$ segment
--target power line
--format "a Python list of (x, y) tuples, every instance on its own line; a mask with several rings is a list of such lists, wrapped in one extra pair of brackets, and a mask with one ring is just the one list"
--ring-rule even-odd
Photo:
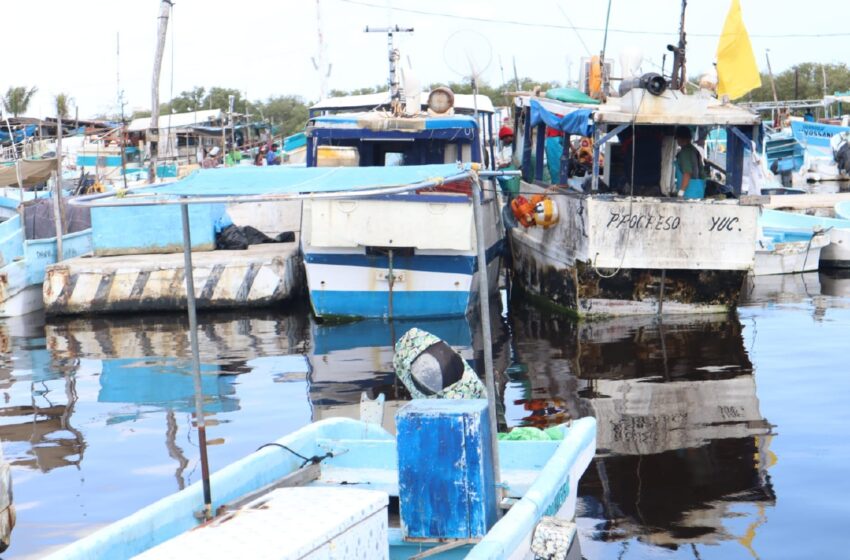
[[(479, 16), (463, 16), (441, 12), (435, 12), (410, 8), (402, 8), (393, 6), (394, 11), (428, 16), (448, 18), (457, 20), (459, 19), (484, 23), (510, 25), (523, 27), (557, 29), (577, 31), (604, 32), (604, 28), (592, 27), (571, 26), (539, 22), (511, 21), (493, 18), (487, 18)], [(748, 34), (753, 38), (768, 38), (773, 39), (796, 38), (823, 38), (846, 37), (850, 36), (850, 32), (836, 32), (832, 33), (798, 33), (776, 34)], [(612, 28), (608, 32), (621, 34), (638, 35), (678, 36), (678, 32), (669, 32)], [(385, 9), (386, 5), (377, 4), (361, 0), (337, 0), (345, 3), (380, 9)], [(717, 33), (706, 33), (688, 32), (688, 37), (696, 37), (719, 38), (723, 34)]]

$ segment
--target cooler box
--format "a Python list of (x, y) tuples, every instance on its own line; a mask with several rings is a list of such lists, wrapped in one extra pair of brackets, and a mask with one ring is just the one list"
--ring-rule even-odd
[(483, 537), (497, 519), (497, 499), (494, 486), (493, 454), (487, 400), (431, 399), (412, 400), (396, 414), (399, 472), (399, 498), (403, 534), (405, 538), (420, 539), (466, 539)]

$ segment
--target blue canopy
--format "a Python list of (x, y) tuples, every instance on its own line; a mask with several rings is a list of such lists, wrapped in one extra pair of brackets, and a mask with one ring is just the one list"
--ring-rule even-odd
[[(36, 132), (37, 126), (33, 124), (30, 124), (21, 129), (15, 130), (13, 131), (14, 137), (14, 142), (17, 143), (23, 142), (24, 138), (33, 136)], [(9, 142), (11, 137), (8, 131), (0, 130), (0, 142)]]
[(239, 166), (228, 168), (202, 169), (179, 181), (154, 189), (156, 193), (183, 196), (239, 196), (354, 191), (375, 188), (411, 185), (440, 177), (455, 175), (466, 170), (455, 164), (438, 164), (434, 165), (385, 167), (337, 167)]
[(577, 109), (568, 113), (563, 116), (559, 116), (547, 110), (539, 101), (533, 99), (530, 101), (531, 115), (531, 122), (532, 126), (536, 126), (541, 123), (545, 123), (549, 127), (571, 135), (578, 135), (588, 137), (592, 135), (594, 126), (591, 119), (592, 113), (592, 109)]

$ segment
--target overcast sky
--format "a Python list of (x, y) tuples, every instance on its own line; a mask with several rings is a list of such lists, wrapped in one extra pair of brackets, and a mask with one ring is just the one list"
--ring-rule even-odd
[[(384, 26), (390, 23), (414, 27), (414, 33), (399, 38), (397, 44), (424, 84), (458, 80), (466, 65), (460, 46), (482, 65), (489, 62), (481, 77), (492, 84), (513, 77), (513, 59), (520, 77), (564, 81), (577, 78), (580, 58), (601, 51), (607, 4), (604, 0), (320, 0), (331, 88), (350, 89), (387, 82), (386, 36), (362, 32), (365, 25)], [(37, 86), (39, 91), (27, 114), (44, 117), (53, 112), (52, 98), (61, 91), (69, 94), (79, 107), (81, 117), (117, 112), (117, 70), (129, 111), (150, 108), (152, 70), (160, 0), (8, 0), (3, 2), (3, 51), (0, 90), (4, 94), (9, 86)], [(161, 102), (195, 86), (238, 88), (253, 100), (280, 94), (298, 94), (311, 101), (319, 98), (319, 76), (311, 60), (318, 52), (316, 0), (268, 0), (261, 2), (210, 0), (177, 0), (172, 11), (160, 85)], [(765, 51), (769, 49), (774, 73), (801, 62), (848, 62), (850, 2), (844, 0), (740, 0), (759, 66), (766, 70)], [(607, 51), (616, 61), (622, 48), (637, 47), (644, 53), (643, 71), (658, 71), (667, 43), (676, 42), (681, 0), (612, 0)], [(689, 76), (710, 70), (730, 0), (690, 0), (686, 16)], [(120, 35), (120, 57), (116, 56), (116, 36)]]

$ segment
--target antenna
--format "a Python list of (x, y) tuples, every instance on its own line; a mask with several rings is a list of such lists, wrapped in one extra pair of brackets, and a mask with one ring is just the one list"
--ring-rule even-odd
[(328, 79), (331, 73), (331, 69), (332, 65), (327, 62), (326, 57), (326, 46), (324, 42), (320, 0), (316, 0), (316, 11), (317, 29), (318, 47), (317, 56), (312, 59), (314, 67), (319, 72), (320, 86), (320, 95), (321, 99), (326, 99), (328, 92)]
[(394, 114), (400, 114), (401, 110), (402, 92), (398, 79), (397, 66), (400, 59), (400, 53), (394, 46), (393, 37), (395, 33), (413, 33), (414, 27), (404, 28), (397, 25), (386, 27), (372, 27), (366, 26), (365, 33), (387, 33), (389, 68), (389, 82), (391, 101), (391, 107)]
[(680, 20), (679, 39), (678, 46), (668, 45), (667, 49), (674, 53), (671, 80), (671, 89), (684, 91), (686, 81), (686, 60), (685, 56), (686, 46), (685, 21), (685, 15), (687, 0), (682, 0), (682, 6)]

